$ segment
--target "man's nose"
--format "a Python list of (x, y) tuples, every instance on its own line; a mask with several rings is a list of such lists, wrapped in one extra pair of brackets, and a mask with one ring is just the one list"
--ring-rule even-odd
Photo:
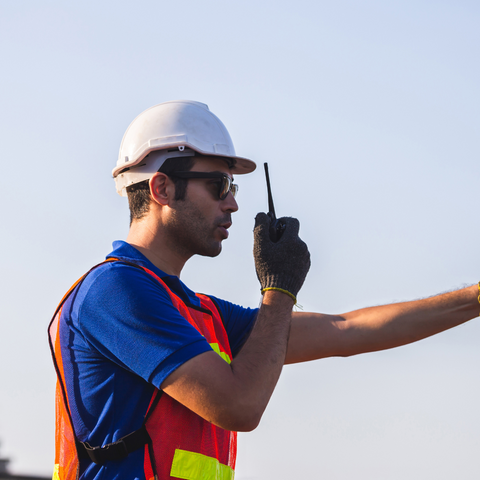
[(226, 211), (235, 212), (238, 210), (238, 205), (232, 193), (230, 191), (226, 198), (222, 201), (222, 210)]

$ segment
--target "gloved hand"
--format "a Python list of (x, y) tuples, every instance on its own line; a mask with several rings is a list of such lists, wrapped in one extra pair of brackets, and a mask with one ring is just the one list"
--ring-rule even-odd
[(283, 216), (282, 220), (286, 226), (285, 230), (279, 241), (275, 243), (271, 241), (269, 235), (270, 217), (264, 213), (258, 213), (255, 219), (254, 238), (254, 254), (257, 276), (261, 284), (262, 293), (269, 289), (275, 289), (290, 293), (296, 304), (296, 297), (304, 281), (310, 267), (310, 255), (307, 245), (298, 237), (299, 221), (295, 218)]

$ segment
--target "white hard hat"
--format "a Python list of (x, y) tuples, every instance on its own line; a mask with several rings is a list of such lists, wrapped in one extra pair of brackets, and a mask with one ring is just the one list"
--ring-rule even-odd
[(246, 174), (255, 170), (256, 164), (250, 160), (236, 155), (232, 140), (227, 130), (219, 118), (214, 115), (205, 104), (193, 101), (180, 100), (162, 103), (146, 110), (136, 117), (125, 132), (120, 148), (117, 164), (112, 173), (116, 183), (117, 192), (122, 196), (126, 196), (126, 187), (150, 178), (161, 166), (167, 158), (186, 156), (193, 156), (195, 151), (201, 154), (221, 157), (234, 160), (234, 165), (231, 169), (232, 173), (239, 174)]

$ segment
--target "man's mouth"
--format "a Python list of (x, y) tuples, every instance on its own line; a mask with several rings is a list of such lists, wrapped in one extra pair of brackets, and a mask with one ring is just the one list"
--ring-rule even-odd
[(228, 238), (229, 235), (228, 228), (230, 228), (232, 224), (232, 222), (226, 222), (221, 224), (217, 227), (222, 231), (222, 233), (225, 239)]

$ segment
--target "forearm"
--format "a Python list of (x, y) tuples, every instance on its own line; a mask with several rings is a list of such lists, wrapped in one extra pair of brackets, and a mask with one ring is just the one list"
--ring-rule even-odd
[(480, 307), (478, 300), (478, 285), (421, 300), (367, 308), (340, 315), (302, 314), (294, 314), (287, 358), (287, 364), (332, 356), (347, 356), (391, 348), (414, 342), (461, 324), (479, 315)]
[(288, 338), (290, 330), (293, 302), (287, 295), (274, 291), (267, 291), (264, 296), (255, 325), (248, 339), (242, 349), (232, 362), (231, 366), (235, 384), (244, 404), (239, 407), (252, 412), (258, 423), (267, 405), (279, 378), (286, 356)]

